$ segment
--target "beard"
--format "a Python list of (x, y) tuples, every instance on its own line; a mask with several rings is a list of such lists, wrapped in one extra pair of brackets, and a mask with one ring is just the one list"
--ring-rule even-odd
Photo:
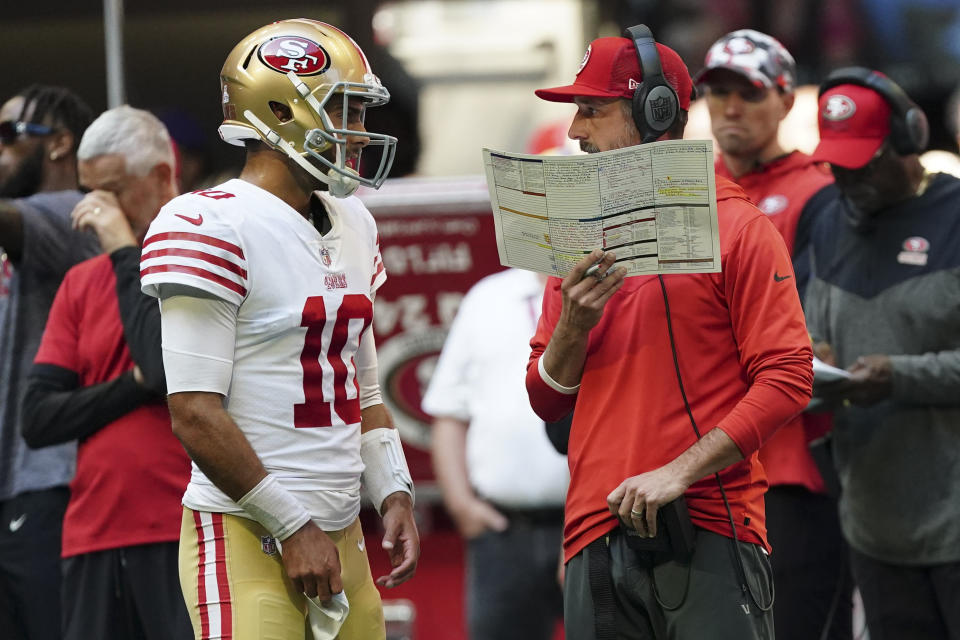
[(42, 145), (37, 145), (33, 153), (25, 157), (16, 169), (4, 180), (0, 184), (0, 197), (13, 199), (26, 197), (34, 194), (39, 190), (43, 176), (43, 164), (44, 150)]
[[(610, 150), (621, 149), (637, 145), (642, 143), (642, 139), (632, 121), (624, 123), (623, 129), (610, 148)], [(601, 149), (596, 145), (585, 140), (579, 140), (579, 146), (582, 151), (589, 154), (601, 152)]]

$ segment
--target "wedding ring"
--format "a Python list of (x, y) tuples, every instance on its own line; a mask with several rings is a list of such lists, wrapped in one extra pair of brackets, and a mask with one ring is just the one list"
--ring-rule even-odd
[(633, 509), (632, 508), (630, 512), (633, 517), (640, 518), (642, 518), (643, 514), (643, 511), (638, 511)]

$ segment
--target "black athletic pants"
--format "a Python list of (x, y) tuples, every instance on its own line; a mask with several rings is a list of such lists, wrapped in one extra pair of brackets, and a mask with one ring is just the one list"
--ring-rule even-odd
[(851, 550), (852, 568), (863, 601), (867, 625), (871, 640), (960, 640), (960, 562), (929, 566), (904, 566), (887, 564)]
[(66, 558), (63, 562), (63, 640), (192, 640), (194, 635), (182, 594), (178, 572), (178, 541), (105, 550)]
[(50, 489), (24, 493), (0, 503), (0, 636), (6, 640), (59, 640), (61, 612), (60, 601), (61, 568), (60, 563), (62, 521), (69, 498), (69, 491), (65, 486)]
[[(812, 493), (802, 486), (772, 486), (765, 495), (767, 536), (772, 549), (771, 562), (774, 574), (775, 596), (774, 617), (778, 640), (850, 640), (852, 636), (852, 601), (853, 583), (850, 571), (847, 546), (841, 535), (836, 501), (830, 496)], [(821, 635), (828, 624), (830, 628), (826, 636)]]

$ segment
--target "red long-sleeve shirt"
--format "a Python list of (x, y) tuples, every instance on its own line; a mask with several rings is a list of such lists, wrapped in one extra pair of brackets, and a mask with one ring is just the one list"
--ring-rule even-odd
[[(824, 163), (814, 162), (810, 156), (795, 150), (734, 179), (719, 154), (715, 166), (717, 174), (734, 180), (768, 217), (780, 233), (791, 255), (799, 260), (807, 260), (806, 251), (812, 220), (805, 220), (805, 231), (798, 236), (798, 225), (802, 216), (815, 216), (819, 211), (803, 211), (811, 197), (834, 180)], [(758, 453), (771, 485), (800, 485), (813, 492), (822, 493), (826, 491), (824, 482), (809, 450), (808, 443), (831, 429), (830, 414), (819, 413), (813, 414), (804, 413), (797, 416), (777, 431)]]
[[(683, 383), (701, 434), (719, 426), (736, 444), (745, 458), (720, 472), (737, 528), (737, 538), (767, 546), (763, 498), (768, 482), (755, 453), (764, 440), (808, 403), (812, 387), (811, 350), (796, 289), (785, 277), (793, 274), (789, 255), (777, 231), (732, 182), (718, 176), (717, 189), (722, 273), (664, 276)], [(527, 371), (527, 387), (534, 410), (545, 420), (557, 419), (576, 405), (569, 442), (570, 485), (567, 498), (564, 547), (566, 560), (617, 525), (607, 508), (606, 496), (626, 478), (666, 465), (695, 443), (696, 437), (685, 410), (674, 370), (663, 299), (656, 276), (632, 276), (608, 302), (601, 320), (590, 333), (580, 389), (577, 395), (563, 395), (543, 382), (536, 367), (558, 320), (562, 304), (558, 278), (549, 281)], [(694, 524), (729, 537), (732, 533), (716, 481), (711, 475), (692, 484), (684, 494)]]

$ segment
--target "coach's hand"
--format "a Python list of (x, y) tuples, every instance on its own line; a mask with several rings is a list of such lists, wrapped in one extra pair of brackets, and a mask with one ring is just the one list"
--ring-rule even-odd
[(659, 508), (682, 495), (688, 486), (668, 465), (652, 471), (625, 479), (607, 498), (608, 510), (647, 538), (657, 536), (656, 517)]
[(333, 540), (310, 520), (282, 543), (282, 558), (285, 569), (295, 588), (310, 598), (317, 597), (322, 601), (329, 601), (334, 594), (342, 592), (341, 567), (337, 548)]
[(387, 551), (393, 569), (390, 574), (376, 579), (377, 584), (388, 588), (396, 586), (412, 578), (415, 572), (420, 553), (420, 541), (413, 513), (413, 507), (410, 495), (404, 492), (396, 492), (386, 497), (382, 504), (382, 518), (385, 532), (381, 547)]
[(626, 274), (626, 268), (622, 267), (614, 268), (616, 257), (613, 252), (604, 252), (600, 249), (596, 249), (578, 262), (564, 279), (561, 285), (562, 301), (562, 309), (558, 325), (583, 332), (589, 332), (600, 320), (605, 304), (622, 285)]

